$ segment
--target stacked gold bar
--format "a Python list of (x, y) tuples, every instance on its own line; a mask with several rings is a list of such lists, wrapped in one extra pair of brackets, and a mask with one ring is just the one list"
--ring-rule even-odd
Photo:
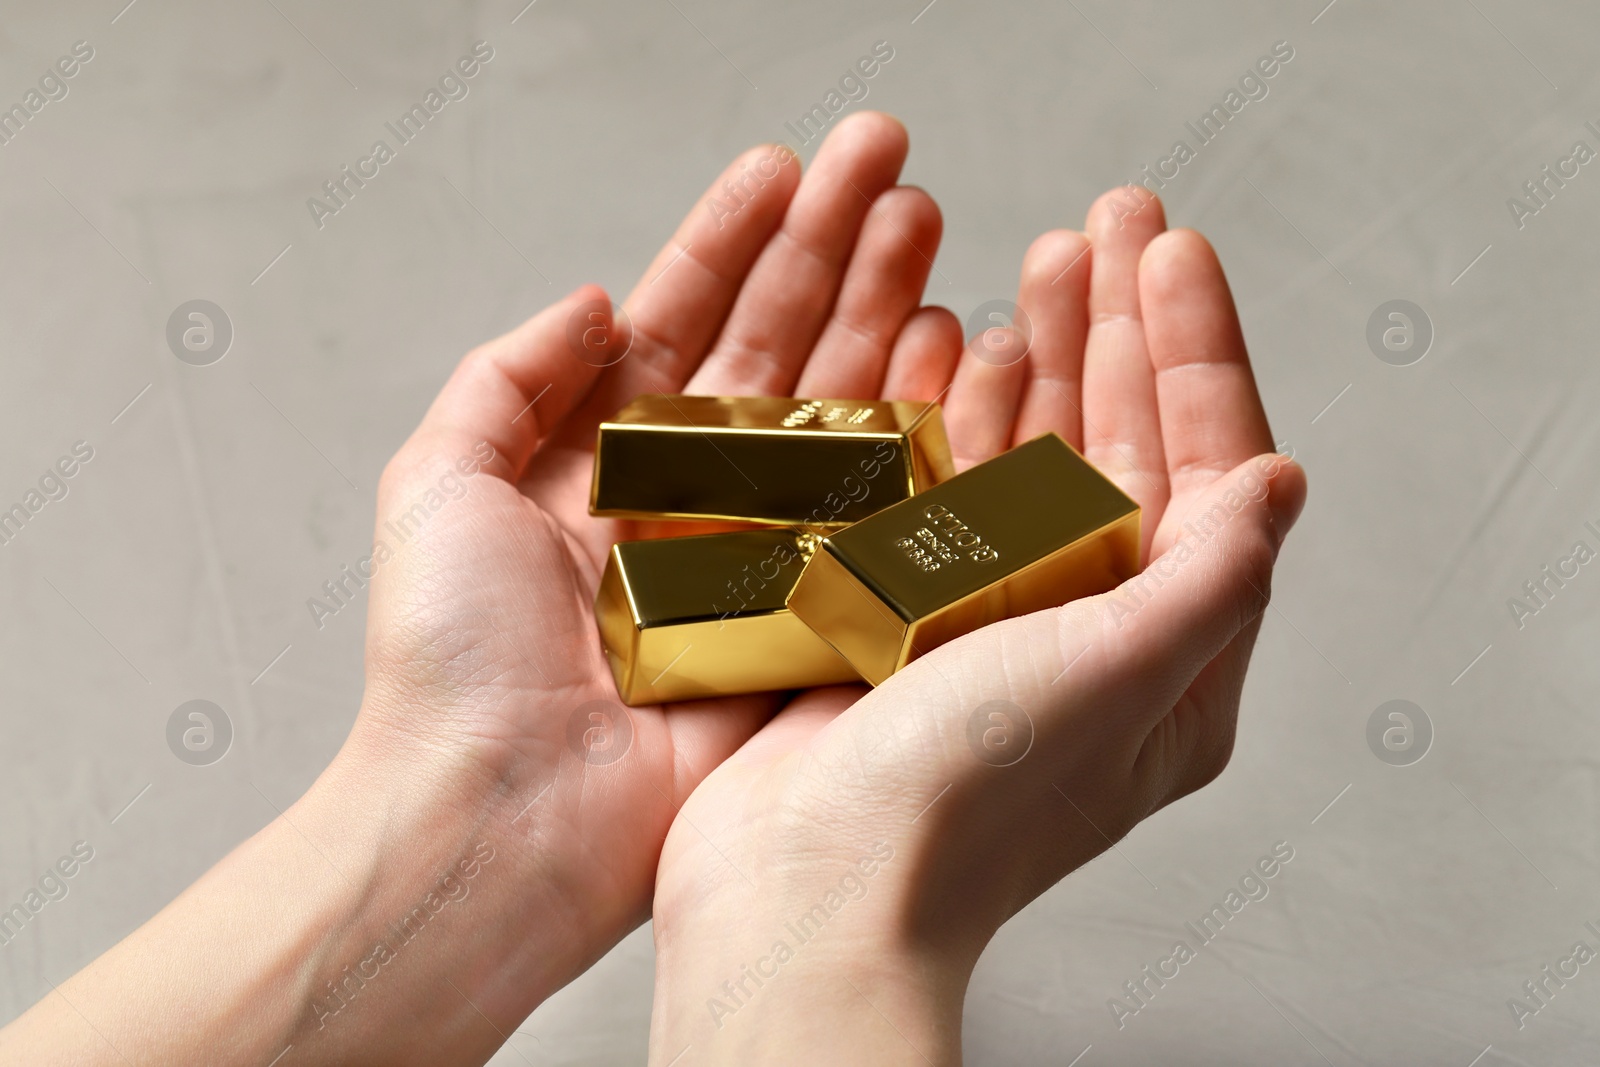
[(936, 407), (896, 401), (808, 400), (788, 398), (643, 395), (600, 427), (591, 497), (592, 514), (619, 518), (724, 520), (785, 525), (833, 526), (851, 523), (948, 478), (953, 472), (942, 420)]
[(1137, 572), (1140, 548), (1140, 508), (1054, 433), (1031, 440), (910, 499), (902, 501), (824, 539), (787, 600), (788, 608), (845, 656), (868, 682), (876, 685), (920, 655), (976, 628), (1108, 590)]
[(626, 542), (614, 544), (597, 599), (597, 616), (621, 699), (630, 706), (738, 693), (809, 687), (860, 680), (850, 663), (787, 609), (786, 601), (814, 546), (814, 537), (789, 529), (772, 529)]
[(590, 512), (614, 518), (759, 522), (772, 528), (617, 543), (610, 554), (595, 605), (598, 624), (622, 701), (631, 705), (884, 679), (919, 655), (977, 627), (1109, 589), (1138, 571), (1139, 508), (1059, 437), (1046, 434), (955, 477), (938, 406), (894, 401), (643, 395), (600, 427)]

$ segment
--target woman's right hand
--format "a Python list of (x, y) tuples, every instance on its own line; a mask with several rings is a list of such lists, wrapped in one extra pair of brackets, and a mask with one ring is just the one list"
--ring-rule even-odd
[(804, 693), (698, 786), (675, 821), (660, 860), (655, 901), (658, 976), (651, 1056), (665, 1065), (690, 1046), (685, 1063), (957, 1063), (962, 997), (976, 958), (1002, 923), (1068, 873), (1108, 848), (1147, 815), (1215, 778), (1231, 753), (1239, 696), (1281, 542), (1304, 504), (1304, 473), (1274, 451), (1227, 284), (1211, 247), (1193, 231), (1164, 232), (1161, 207), (1147, 192), (1119, 190), (1095, 204), (1086, 236), (1062, 231), (1040, 238), (1025, 258), (1019, 304), (1034, 323), (1029, 359), (1000, 368), (967, 353), (945, 400), (950, 435), (964, 466), (1047, 430), (1062, 433), (1143, 506), (1148, 568), (1115, 591), (984, 628), (930, 652), (870, 692), (848, 686)]

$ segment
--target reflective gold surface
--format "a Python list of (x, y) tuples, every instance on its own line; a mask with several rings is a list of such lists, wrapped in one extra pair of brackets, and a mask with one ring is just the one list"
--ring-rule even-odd
[(936, 405), (899, 401), (640, 395), (599, 429), (590, 512), (611, 517), (732, 520), (830, 528), (854, 522), (951, 476), (952, 466), (940, 410)]
[(838, 653), (786, 609), (785, 601), (816, 539), (793, 530), (773, 529), (619, 543), (613, 547), (596, 600), (597, 621), (622, 701), (631, 706), (696, 698), (859, 681), (859, 676)]
[(1140, 508), (1058, 436), (1045, 434), (823, 539), (787, 601), (792, 612), (830, 642), (871, 683), (878, 684), (921, 654), (981, 626), (1105, 591), (1138, 572)]

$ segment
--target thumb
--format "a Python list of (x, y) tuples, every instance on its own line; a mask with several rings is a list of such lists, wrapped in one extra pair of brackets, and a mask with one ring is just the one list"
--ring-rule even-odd
[[(1264, 612), (1270, 595), (1271, 574), (1282, 539), (1298, 515), (1305, 496), (1304, 472), (1289, 458), (1269, 453), (1240, 464), (1198, 497), (1172, 545), (1139, 574), (1108, 593), (985, 627), (935, 650), (884, 683), (880, 690), (936, 684), (939, 702), (952, 717), (993, 700), (1007, 700), (1023, 711), (1047, 753), (1053, 736), (1075, 746), (1103, 744), (1133, 760), (1153, 724), (1169, 712), (1201, 672)], [(960, 759), (965, 745), (946, 749)]]
[[(1168, 708), (1186, 691), (1197, 675), (1264, 612), (1270, 598), (1272, 573), (1281, 545), (1303, 506), (1306, 490), (1304, 472), (1292, 459), (1270, 452), (1244, 462), (1213, 483), (1191, 506), (1170, 546), (1140, 573), (1110, 592), (1060, 610), (1080, 636), (1079, 648), (1098, 660), (1096, 673), (1143, 680), (1150, 699)], [(1062, 683), (1076, 670), (1064, 661)]]

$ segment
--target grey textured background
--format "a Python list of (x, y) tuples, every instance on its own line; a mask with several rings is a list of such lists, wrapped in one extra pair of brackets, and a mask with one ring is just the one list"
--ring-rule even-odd
[[(7, 6), (0, 20), (0, 102), (18, 99), (56, 57), (86, 38), (97, 55), (17, 140), (1, 148), (0, 505), (10, 506), (79, 438), (95, 457), (1, 554), (0, 900), (9, 904), (80, 837), (97, 857), (0, 957), (4, 1017), (13, 1016), (162, 906), (313, 779), (346, 734), (361, 693), (359, 609), (314, 628), (304, 601), (369, 543), (375, 478), (461, 353), (587, 279), (624, 293), (721, 164), (749, 143), (777, 138), (880, 38), (896, 49), (865, 101), (903, 118), (914, 142), (905, 176), (942, 202), (947, 236), (927, 298), (965, 313), (1013, 290), (1021, 251), (1044, 228), (1079, 225), (1090, 198), (1156, 159), (1277, 40), (1297, 55), (1164, 193), (1172, 223), (1206, 231), (1229, 268), (1275, 431), (1309, 468), (1312, 499), (1285, 557), (1245, 698), (1235, 762), (1218, 784), (1151, 819), (1004, 929), (981, 964), (965, 1008), (969, 1059), (989, 1062), (1119, 1064), (1557, 1064), (1600, 1052), (1600, 962), (1589, 966), (1519, 1033), (1505, 1001), (1600, 922), (1595, 639), (1600, 567), (1587, 567), (1519, 630), (1506, 603), (1596, 520), (1594, 290), (1600, 165), (1590, 165), (1519, 231), (1505, 202), (1600, 120), (1592, 51), (1600, 14), (1575, 0), (1191, 4), (902, 2), (739, 5), (702, 0), (484, 2), (100, 1)], [(495, 1063), (637, 1063), (645, 1047), (652, 959), (644, 930), (534, 1014)], [(494, 44), (494, 62), (320, 233), (304, 202), (480, 38)], [(1297, 850), (1265, 900), (1253, 904), (1120, 1031), (1105, 1005), (1279, 840)], [(236, 727), (232, 752), (207, 769), (174, 760), (162, 733), (174, 707), (199, 696), (224, 706)], [(174, 360), (163, 339), (168, 314), (194, 297), (220, 303), (237, 331), (227, 358), (201, 369)], [(1433, 751), (1413, 767), (1388, 767), (1367, 749), (1367, 717), (1390, 698), (1415, 700), (1434, 722)], [(1421, 304), (1438, 333), (1427, 358), (1407, 368), (1380, 363), (1364, 340), (1369, 314), (1395, 297)]]

